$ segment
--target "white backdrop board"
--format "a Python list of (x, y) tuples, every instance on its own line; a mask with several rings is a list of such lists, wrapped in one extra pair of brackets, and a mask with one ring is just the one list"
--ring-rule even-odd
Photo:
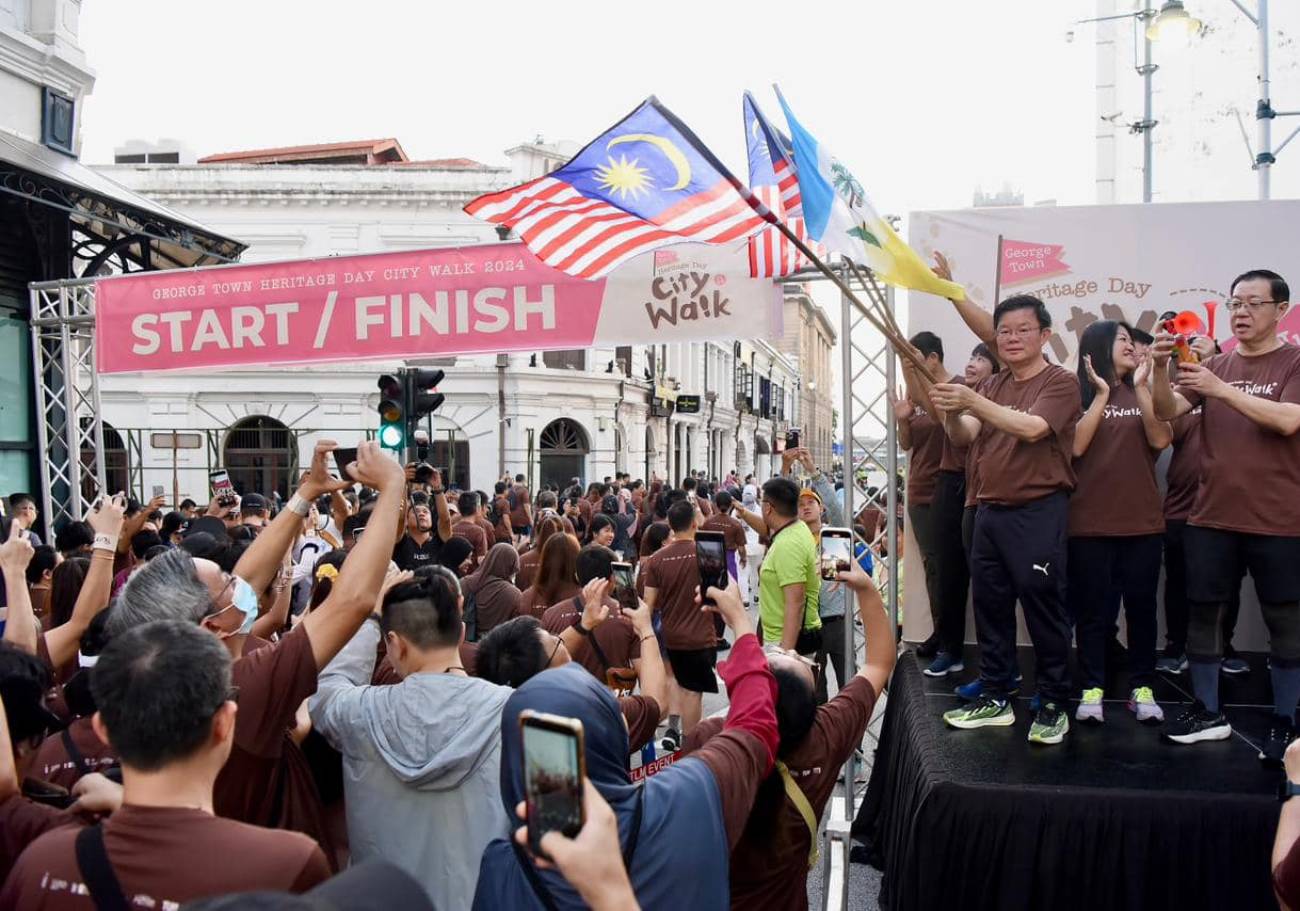
[[(1214, 304), (1227, 299), (1233, 277), (1252, 268), (1269, 268), (1300, 286), (1300, 201), (1239, 202), (1075, 207), (1015, 207), (912, 213), (909, 242), (927, 261), (936, 250), (944, 253), (971, 299), (990, 310), (997, 299), (1024, 292), (1043, 298), (1053, 318), (1052, 359), (1074, 370), (1079, 336), (1096, 319), (1123, 319), (1148, 331), (1163, 311), (1194, 311), (1223, 344), (1231, 338), (1225, 312)], [(923, 293), (908, 293), (908, 331), (932, 330), (944, 341), (948, 367), (959, 373), (976, 341), (948, 302)], [(930, 624), (919, 551), (910, 535), (906, 551), (905, 634), (909, 640), (926, 637)], [(1266, 649), (1268, 639), (1259, 615), (1251, 580), (1246, 580), (1235, 646), (1250, 649)], [(1300, 344), (1300, 310), (1297, 306), (1282, 324), (1287, 340)], [(974, 641), (974, 622), (968, 623), (968, 640)], [(1163, 589), (1160, 613), (1163, 646)], [(1021, 621), (1020, 639), (1029, 642)], [(999, 289), (999, 237), (1002, 251)]]

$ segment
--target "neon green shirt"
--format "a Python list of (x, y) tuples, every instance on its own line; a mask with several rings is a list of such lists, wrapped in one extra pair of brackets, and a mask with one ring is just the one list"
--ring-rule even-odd
[(778, 532), (769, 545), (760, 570), (760, 597), (759, 610), (763, 642), (781, 643), (785, 619), (785, 603), (783, 589), (787, 585), (803, 583), (805, 587), (804, 629), (818, 629), (822, 626), (818, 611), (820, 583), (817, 544), (806, 524), (800, 520)]

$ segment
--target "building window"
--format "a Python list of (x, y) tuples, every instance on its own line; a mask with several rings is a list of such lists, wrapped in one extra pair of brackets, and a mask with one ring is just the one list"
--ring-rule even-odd
[(575, 477), (585, 484), (586, 458), (590, 450), (589, 439), (586, 433), (578, 423), (568, 418), (563, 418), (546, 425), (541, 431), (539, 444), (540, 484), (553, 484), (561, 488), (567, 487)]
[(277, 492), (287, 501), (290, 493), (290, 483), (296, 484), (297, 454), (295, 436), (284, 424), (270, 417), (256, 416), (244, 419), (230, 428), (224, 444), (224, 465), (237, 492), (241, 494), (257, 493), (268, 496)]
[(441, 472), (445, 484), (461, 490), (468, 490), (470, 484), (469, 475), (470, 459), (469, 444), (467, 440), (453, 439), (434, 439), (431, 444), (430, 463)]
[(51, 149), (74, 156), (75, 103), (73, 99), (59, 93), (48, 87), (43, 87), (42, 143)]
[(553, 369), (568, 369), (581, 371), (586, 369), (586, 349), (565, 349), (567, 350), (549, 351), (543, 353), (543, 364), (547, 367)]
[(620, 346), (615, 349), (615, 354), (616, 370), (625, 376), (631, 377), (632, 365), (632, 346)]

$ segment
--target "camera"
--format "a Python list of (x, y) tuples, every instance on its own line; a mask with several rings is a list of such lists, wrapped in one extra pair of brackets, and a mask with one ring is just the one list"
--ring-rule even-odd
[(435, 471), (434, 467), (426, 463), (421, 463), (416, 468), (414, 474), (414, 483), (427, 484), (431, 482), (434, 476)]

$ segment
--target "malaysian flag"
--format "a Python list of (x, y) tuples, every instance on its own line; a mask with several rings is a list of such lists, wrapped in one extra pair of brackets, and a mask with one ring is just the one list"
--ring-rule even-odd
[(568, 274), (587, 279), (599, 278), (630, 258), (667, 245), (688, 241), (721, 244), (738, 241), (761, 229), (773, 216), (738, 179), (734, 177), (681, 121), (652, 96), (555, 172), (513, 188), (481, 196), (465, 206), (466, 213), (514, 230), (541, 261)]
[[(786, 224), (797, 237), (821, 256), (823, 249), (808, 236), (803, 217), (802, 203), (789, 140), (763, 116), (751, 94), (745, 92), (743, 107), (749, 168), (750, 185), (755, 196)], [(811, 264), (785, 234), (772, 226), (749, 238), (750, 275), (759, 278), (784, 276)]]

